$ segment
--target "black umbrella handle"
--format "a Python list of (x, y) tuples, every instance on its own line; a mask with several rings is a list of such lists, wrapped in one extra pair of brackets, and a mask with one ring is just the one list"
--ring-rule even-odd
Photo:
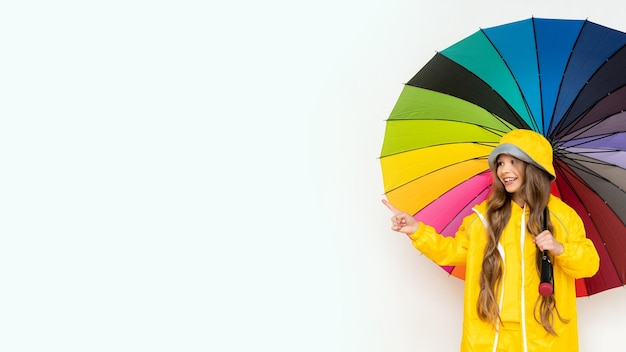
[[(549, 296), (553, 294), (554, 289), (553, 284), (553, 268), (549, 254), (548, 250), (544, 250), (541, 260), (541, 268), (540, 272), (541, 274), (541, 278), (539, 288), (539, 293), (543, 296)], [(544, 229), (547, 230), (547, 220), (548, 212), (547, 207), (544, 210)]]

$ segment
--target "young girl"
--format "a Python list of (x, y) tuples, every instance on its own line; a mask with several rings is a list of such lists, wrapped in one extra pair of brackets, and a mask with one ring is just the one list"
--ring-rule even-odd
[[(445, 237), (437, 233), (432, 227), (417, 221), (411, 216), (397, 209), (387, 201), (382, 201), (393, 213), (392, 230), (407, 234), (416, 248), (439, 265), (466, 265), (463, 331), (461, 351), (578, 351), (575, 279), (593, 276), (599, 268), (599, 257), (593, 243), (586, 238), (583, 222), (573, 209), (550, 193), (551, 183), (556, 177), (552, 162), (553, 151), (549, 142), (540, 134), (527, 130), (517, 129), (503, 136), (499, 144), (487, 158), (493, 177), (492, 190), (487, 200), (473, 208), (473, 213), (465, 218), (454, 237)], [(544, 250), (549, 252), (553, 266), (553, 293), (548, 296), (539, 295), (541, 256)], [(544, 226), (544, 211), (546, 207), (548, 215)]]

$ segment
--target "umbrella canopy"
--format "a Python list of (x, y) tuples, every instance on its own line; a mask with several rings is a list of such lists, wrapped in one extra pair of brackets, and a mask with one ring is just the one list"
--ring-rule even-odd
[[(600, 270), (594, 277), (577, 281), (577, 297), (586, 296), (626, 284), (626, 34), (586, 20), (571, 20), (532, 18), (480, 30), (435, 55), (405, 86), (387, 122), (380, 160), (382, 169), (385, 194), (394, 205), (435, 228), (445, 236), (453, 236), (463, 217), (470, 214), (472, 206), (486, 199), (492, 179), (486, 159), (503, 135), (513, 129), (530, 129), (543, 134), (554, 146), (554, 165), (557, 176), (552, 192), (576, 210), (583, 220), (588, 236), (594, 243), (600, 256)], [(448, 273), (464, 278), (464, 268), (445, 267)]]

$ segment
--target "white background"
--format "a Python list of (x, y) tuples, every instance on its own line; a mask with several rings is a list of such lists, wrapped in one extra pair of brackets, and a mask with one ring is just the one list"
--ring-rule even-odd
[[(615, 1), (476, 1), (326, 0), (298, 2), (284, 0), (215, 2), (199, 1), (21, 1), (0, 7), (0, 351), (456, 351), (461, 337), (462, 281), (451, 277), (412, 248), (408, 239), (389, 230), (389, 214), (379, 201), (384, 196), (378, 159), (387, 118), (404, 84), (437, 52), (482, 28), (534, 17), (585, 19), (624, 31), (623, 10), (614, 8)], [(620, 288), (578, 301), (581, 351), (622, 351), (626, 316), (626, 292)]]

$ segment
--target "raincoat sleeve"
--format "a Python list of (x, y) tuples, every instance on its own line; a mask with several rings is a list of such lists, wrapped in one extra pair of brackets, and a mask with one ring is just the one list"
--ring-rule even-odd
[(592, 241), (586, 237), (584, 226), (583, 222), (577, 214), (573, 213), (568, 215), (569, 221), (566, 222), (565, 229), (566, 235), (561, 237), (557, 233), (557, 240), (560, 240), (564, 248), (564, 252), (561, 255), (555, 256), (555, 264), (559, 265), (566, 274), (575, 278), (591, 277), (599, 270), (599, 256), (595, 247)]
[(409, 236), (414, 247), (430, 259), (439, 265), (444, 266), (450, 266), (465, 265), (466, 261), (468, 246), (468, 239), (467, 228), (472, 218), (476, 218), (476, 216), (467, 216), (464, 220), (461, 226), (454, 237), (451, 236), (447, 237), (440, 234), (431, 226), (419, 222), (419, 226), (417, 231)]

